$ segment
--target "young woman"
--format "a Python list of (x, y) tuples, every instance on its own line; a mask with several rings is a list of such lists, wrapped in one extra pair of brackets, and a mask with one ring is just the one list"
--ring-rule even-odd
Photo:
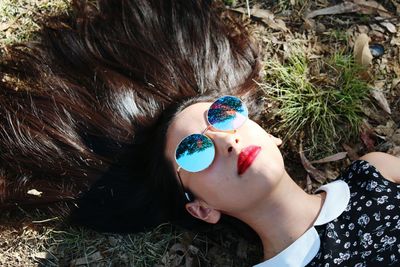
[(217, 223), (223, 215), (236, 217), (254, 229), (263, 241), (266, 262), (260, 266), (321, 266), (325, 263), (366, 266), (389, 262), (395, 264), (398, 258), (398, 216), (393, 214), (398, 207), (397, 171), (398, 159), (382, 154), (370, 154), (363, 158), (375, 166), (380, 172), (365, 161), (357, 161), (337, 182), (324, 186), (317, 195), (308, 195), (293, 182), (285, 171), (282, 157), (278, 149), (281, 140), (266, 133), (256, 122), (262, 106), (257, 95), (256, 81), (260, 79), (261, 68), (258, 49), (244, 29), (232, 19), (226, 18), (206, 0), (99, 0), (97, 7), (83, 1), (74, 1), (75, 17), (60, 17), (49, 19), (40, 32), (40, 42), (9, 47), (0, 64), (0, 197), (0, 208), (43, 206), (64, 211), (72, 222), (103, 231), (124, 232), (140, 231), (167, 221), (187, 225), (201, 221)]
[(247, 107), (237, 97), (223, 96), (212, 103), (203, 101), (182, 105), (169, 123), (165, 147), (165, 156), (182, 187), (182, 198), (186, 198), (185, 208), (192, 216), (209, 223), (217, 223), (223, 214), (238, 218), (256, 231), (263, 243), (265, 261), (256, 266), (384, 266), (399, 265), (400, 255), (400, 216), (398, 212), (400, 205), (400, 159), (384, 153), (370, 153), (355, 162), (336, 181), (323, 186), (313, 195), (305, 193), (291, 178), (285, 170), (283, 159), (278, 147), (281, 143), (280, 139), (268, 134), (255, 122), (247, 118)]

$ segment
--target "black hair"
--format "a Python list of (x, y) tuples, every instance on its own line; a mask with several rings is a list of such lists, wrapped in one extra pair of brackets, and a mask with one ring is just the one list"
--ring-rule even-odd
[[(173, 171), (164, 157), (165, 134), (172, 117), (184, 106), (204, 98), (227, 94), (238, 95), (253, 103), (257, 98), (256, 82), (260, 76), (260, 64), (258, 47), (244, 28), (233, 19), (223, 18), (225, 13), (211, 0), (98, 0), (96, 4), (82, 0), (74, 0), (74, 15), (61, 15), (46, 19), (38, 33), (40, 41), (14, 45), (8, 48), (0, 60), (0, 186), (0, 209), (22, 206), (49, 206), (53, 203), (71, 203), (68, 213), (72, 222), (103, 231), (134, 232), (168, 221), (186, 224), (188, 216), (183, 209), (183, 200)], [(26, 194), (31, 188), (42, 192), (41, 197)]]

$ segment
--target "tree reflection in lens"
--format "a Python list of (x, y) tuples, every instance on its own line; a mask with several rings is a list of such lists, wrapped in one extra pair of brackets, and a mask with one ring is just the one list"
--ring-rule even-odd
[(208, 111), (208, 122), (216, 128), (222, 130), (230, 130), (235, 129), (243, 123), (248, 116), (248, 112), (246, 107), (239, 98), (231, 96), (220, 97), (216, 102), (213, 103)]
[(215, 148), (213, 143), (211, 139), (204, 135), (200, 134), (192, 134), (184, 139), (178, 146), (175, 154), (178, 165), (182, 168), (188, 171), (193, 172), (197, 172), (206, 169), (213, 162), (215, 155)]
[(200, 152), (204, 150), (213, 146), (212, 140), (203, 135), (199, 134), (193, 134), (189, 136), (188, 136), (183, 140), (181, 142), (178, 147), (176, 151), (176, 159), (180, 159), (182, 156), (186, 155), (190, 155), (194, 153)]

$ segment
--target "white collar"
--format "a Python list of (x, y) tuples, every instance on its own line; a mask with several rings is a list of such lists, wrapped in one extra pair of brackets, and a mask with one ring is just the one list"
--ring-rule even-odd
[[(320, 247), (320, 239), (315, 227), (311, 227), (301, 236), (288, 247), (272, 258), (252, 267), (270, 267), (274, 266), (285, 267), (302, 267), (308, 264), (316, 255)], [(319, 214), (314, 224), (314, 226), (325, 224), (335, 219), (343, 213), (350, 199), (350, 192), (348, 184), (342, 180), (338, 180), (322, 186), (315, 191), (326, 191), (326, 197)]]

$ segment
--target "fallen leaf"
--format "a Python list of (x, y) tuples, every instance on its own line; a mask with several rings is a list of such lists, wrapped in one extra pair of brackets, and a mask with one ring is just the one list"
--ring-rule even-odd
[(340, 14), (345, 13), (349, 13), (356, 12), (358, 9), (358, 5), (354, 3), (349, 2), (345, 2), (334, 6), (324, 8), (312, 11), (305, 16), (306, 20), (307, 19), (313, 18), (317, 16), (328, 15)]
[(400, 83), (400, 78), (394, 78), (392, 82), (391, 87), (392, 90), (396, 88)]
[(4, 22), (0, 22), (0, 31), (5, 31), (15, 24), (17, 21), (21, 16), (22, 15), (18, 15), (17, 17), (12, 20)]
[(392, 135), (390, 139), (391, 139), (392, 142), (397, 145), (400, 145), (400, 129), (397, 129), (393, 135)]
[(395, 146), (393, 147), (387, 151), (387, 153), (400, 158), (400, 146)]
[(365, 122), (361, 125), (360, 136), (360, 137), (363, 143), (366, 147), (368, 151), (373, 151), (375, 146), (375, 142), (373, 138), (372, 137), (374, 136), (374, 132), (371, 127), (370, 127), (366, 121), (363, 121)]
[(306, 20), (317, 16), (326, 15), (330, 15), (348, 13), (353, 13), (355, 12), (363, 14), (374, 14), (376, 13), (383, 17), (387, 18), (393, 15), (388, 11), (381, 5), (375, 1), (369, 0), (370, 1), (362, 0), (353, 0), (353, 2), (347, 1), (343, 3), (337, 5), (316, 10), (312, 11), (305, 16)]
[(365, 33), (367, 34), (370, 30), (368, 26), (364, 25), (357, 25), (358, 32), (361, 33)]
[(369, 25), (371, 29), (375, 32), (377, 32), (384, 33), (385, 31), (385, 29), (379, 25), (377, 24), (371, 24)]
[(306, 186), (305, 190), (307, 193), (311, 193), (313, 188), (312, 186), (312, 182), (309, 174), (307, 172), (306, 181)]
[(380, 24), (384, 27), (391, 33), (396, 33), (397, 31), (396, 26), (389, 22), (385, 22), (387, 21), (384, 22), (380, 22)]
[(371, 94), (373, 97), (377, 102), (380, 107), (389, 114), (391, 114), (391, 110), (387, 100), (385, 96), (384, 95), (382, 90), (374, 89), (372, 89), (371, 92)]
[(26, 193), (32, 195), (36, 196), (41, 197), (41, 196), (43, 192), (41, 192), (35, 189), (32, 189), (30, 190)]
[[(263, 9), (257, 8), (252, 8), (251, 11), (251, 16), (258, 18), (270, 27), (275, 30), (283, 31), (284, 32), (288, 32), (289, 30), (286, 26), (285, 22), (284, 21), (280, 19), (276, 19), (274, 14), (271, 11)], [(232, 10), (240, 13), (245, 14), (247, 13), (247, 9), (243, 8), (233, 8), (235, 9), (230, 9)]]
[(386, 118), (382, 116), (381, 116), (380, 112), (379, 112), (374, 108), (372, 108), (366, 105), (362, 105), (361, 108), (362, 112), (369, 118), (379, 123), (379, 124), (383, 124), (386, 122)]
[(367, 35), (363, 33), (358, 36), (355, 42), (354, 47), (354, 56), (356, 63), (357, 63), (363, 66), (368, 67), (372, 62), (373, 57), (369, 48), (369, 43), (370, 39)]
[(8, 22), (9, 23), (1, 22), (0, 25), (0, 31), (4, 31), (8, 29), (13, 23), (12, 21), (12, 23)]
[(371, 0), (351, 0), (356, 4), (357, 4), (359, 8), (359, 12), (363, 14), (374, 14), (376, 13), (383, 17), (387, 17), (386, 18), (394, 16), (391, 13), (380, 4), (378, 2)]
[(334, 161), (342, 160), (342, 159), (346, 158), (347, 154), (347, 152), (340, 152), (333, 155), (329, 156), (328, 156), (324, 158), (317, 160), (311, 161), (312, 164), (319, 163), (326, 163)]
[(299, 152), (301, 161), (304, 168), (311, 177), (318, 182), (322, 184), (323, 183), (326, 181), (326, 178), (324, 173), (313, 166), (307, 158), (305, 157), (302, 145), (300, 145), (300, 150)]
[(397, 127), (396, 123), (392, 120), (388, 120), (385, 125), (379, 125), (374, 128), (375, 132), (380, 135), (386, 137), (391, 137), (395, 132), (397, 128)]
[[(183, 266), (188, 267), (193, 266), (194, 259), (193, 255), (195, 255), (199, 253), (199, 249), (195, 247), (190, 245), (189, 247), (181, 243), (175, 243), (169, 250), (169, 252), (163, 257), (162, 262), (166, 265), (164, 266), (179, 267)], [(183, 262), (186, 264), (182, 265), (182, 263)]]

